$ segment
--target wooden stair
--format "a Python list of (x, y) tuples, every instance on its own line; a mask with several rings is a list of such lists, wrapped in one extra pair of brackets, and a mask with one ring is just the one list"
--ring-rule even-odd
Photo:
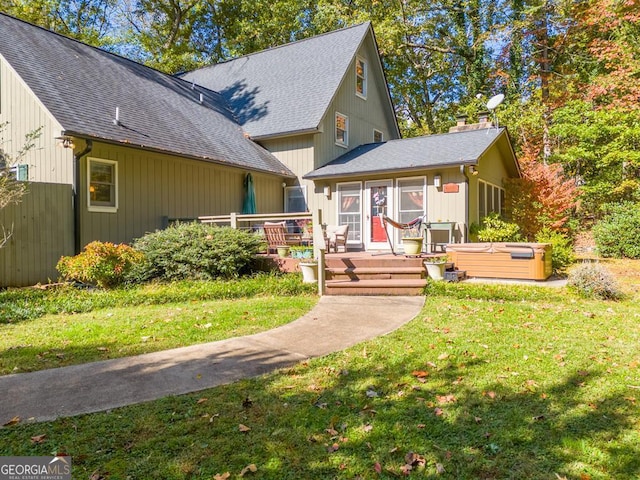
[(425, 268), (423, 264), (424, 258), (418, 257), (406, 257), (402, 255), (365, 255), (357, 254), (327, 255), (325, 259), (325, 294), (330, 295), (422, 295), (427, 282)]

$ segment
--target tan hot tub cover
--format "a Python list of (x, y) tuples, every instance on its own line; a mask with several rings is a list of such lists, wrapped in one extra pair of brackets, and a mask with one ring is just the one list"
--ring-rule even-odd
[(545, 243), (453, 243), (445, 246), (449, 261), (454, 263), (457, 270), (465, 270), (468, 277), (523, 279), (546, 280), (552, 273), (551, 253), (552, 245)]

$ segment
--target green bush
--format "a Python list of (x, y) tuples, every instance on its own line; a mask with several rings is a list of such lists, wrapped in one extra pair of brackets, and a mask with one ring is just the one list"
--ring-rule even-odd
[(631, 202), (625, 202), (620, 204), (610, 205), (605, 209), (606, 213), (605, 217), (594, 226), (593, 233), (599, 255), (606, 257), (640, 259), (640, 204)]
[(263, 249), (264, 240), (257, 235), (226, 227), (220, 227), (197, 223), (185, 223), (176, 225), (163, 230), (145, 235), (134, 242), (134, 247), (145, 254), (145, 263), (137, 266), (131, 273), (130, 280), (140, 282), (155, 278), (163, 280), (180, 280), (184, 279), (201, 280), (209, 280), (219, 278), (233, 278), (249, 271), (249, 267), (256, 254)]
[(479, 242), (517, 242), (522, 240), (519, 226), (514, 223), (510, 223), (502, 219), (500, 215), (494, 212), (489, 214), (482, 220), (482, 224), (477, 233)]
[(575, 256), (572, 242), (568, 237), (559, 232), (552, 230), (545, 226), (541, 231), (536, 234), (535, 241), (541, 243), (550, 243), (552, 246), (552, 268), (554, 273), (563, 273), (571, 265), (575, 262)]
[(56, 267), (65, 280), (74, 280), (99, 286), (105, 288), (113, 287), (123, 283), (134, 266), (139, 265), (144, 262), (144, 255), (127, 245), (95, 241), (88, 244), (80, 254), (72, 257), (62, 257)]
[(569, 288), (585, 298), (589, 298), (603, 300), (614, 300), (621, 299), (623, 295), (614, 277), (605, 267), (598, 263), (584, 263), (571, 270), (569, 274), (567, 285)]

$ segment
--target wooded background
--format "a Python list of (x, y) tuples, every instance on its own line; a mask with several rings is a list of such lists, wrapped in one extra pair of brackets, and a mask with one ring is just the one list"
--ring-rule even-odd
[(211, 0), (0, 0), (1, 11), (173, 74), (366, 21), (373, 24), (403, 137), (447, 131), (459, 114), (466, 114), (473, 122), (491, 96), (503, 92), (506, 100), (497, 111), (498, 124), (509, 127), (525, 177), (508, 187), (519, 194), (509, 196), (509, 212), (520, 225), (535, 231), (545, 226), (569, 232), (602, 216), (604, 204), (640, 200), (640, 1), (632, 0), (545, 1), (541, 0)]

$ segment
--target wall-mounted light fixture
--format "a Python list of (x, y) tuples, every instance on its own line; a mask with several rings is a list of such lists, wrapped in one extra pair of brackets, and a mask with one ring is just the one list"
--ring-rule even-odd
[(469, 168), (469, 172), (473, 175), (478, 175), (479, 172), (478, 171), (474, 165), (470, 165)]
[(327, 199), (330, 199), (331, 197), (331, 189), (330, 185), (325, 185), (323, 189), (324, 194)]
[(74, 149), (75, 145), (72, 138), (70, 137), (56, 137), (56, 140), (58, 140), (57, 145), (58, 147), (63, 148), (69, 148)]
[(434, 178), (434, 185), (436, 188), (440, 188), (442, 186), (442, 182), (441, 175), (435, 175)]
[(287, 187), (287, 183), (283, 181), (281, 185), (283, 189), (284, 188)]

